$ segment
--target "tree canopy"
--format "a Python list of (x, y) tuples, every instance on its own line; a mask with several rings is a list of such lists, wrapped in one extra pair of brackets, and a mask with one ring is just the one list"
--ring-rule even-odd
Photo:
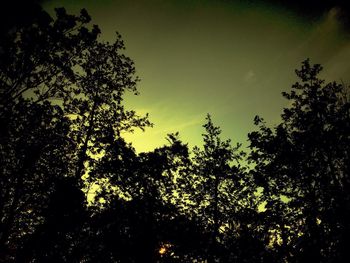
[(79, 15), (69, 15), (64, 8), (56, 8), (54, 18), (33, 3), (30, 10), (31, 15), (18, 21), (8, 21), (1, 30), (0, 57), (0, 262), (246, 262), (345, 262), (349, 256), (347, 245), (350, 241), (350, 180), (349, 176), (350, 116), (349, 89), (345, 85), (320, 79), (321, 65), (313, 65), (307, 58), (296, 72), (299, 80), (290, 90), (282, 94), (289, 102), (288, 107), (283, 110), (280, 123), (272, 128), (259, 116), (255, 117), (256, 130), (248, 134), (250, 149), (243, 149), (241, 144), (221, 139), (221, 128), (215, 125), (209, 113), (205, 119), (202, 145), (190, 149), (177, 132), (167, 135), (168, 144), (148, 152), (139, 153), (124, 139), (123, 134), (153, 126), (147, 116), (139, 116), (134, 110), (125, 108), (124, 97), (128, 91), (138, 96), (136, 71), (133, 61), (124, 54), (124, 44), (119, 33), (113, 43), (101, 41), (99, 26), (90, 24), (91, 18), (84, 8)]

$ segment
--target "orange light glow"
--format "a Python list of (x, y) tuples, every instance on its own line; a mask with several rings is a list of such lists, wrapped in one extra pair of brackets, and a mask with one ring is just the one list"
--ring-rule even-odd
[(166, 247), (161, 247), (159, 250), (159, 254), (164, 255), (167, 251)]

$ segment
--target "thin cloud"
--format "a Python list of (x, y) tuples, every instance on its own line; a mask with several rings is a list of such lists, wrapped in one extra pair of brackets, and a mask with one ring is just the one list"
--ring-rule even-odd
[(253, 70), (250, 70), (245, 74), (244, 79), (246, 82), (253, 82), (255, 79), (255, 74)]

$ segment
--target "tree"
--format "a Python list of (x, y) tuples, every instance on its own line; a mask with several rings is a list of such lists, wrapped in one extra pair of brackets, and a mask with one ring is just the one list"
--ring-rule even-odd
[(221, 130), (212, 123), (211, 116), (207, 115), (207, 123), (203, 126), (206, 132), (203, 136), (204, 144), (202, 149), (195, 147), (193, 150), (194, 155), (192, 169), (192, 175), (188, 179), (188, 184), (192, 185), (190, 194), (190, 198), (196, 208), (192, 210), (197, 212), (196, 216), (201, 217), (201, 220), (211, 234), (207, 251), (210, 261), (214, 262), (219, 258), (220, 250), (223, 245), (222, 231), (226, 231), (225, 228), (233, 228), (234, 217), (239, 208), (244, 206), (244, 201), (239, 199), (243, 190), (243, 183), (242, 172), (240, 166), (237, 162), (242, 156), (242, 152), (239, 152), (239, 144), (235, 147), (231, 147), (230, 140), (222, 141), (220, 138)]
[[(65, 188), (79, 195), (84, 185), (83, 177), (88, 167), (92, 169), (95, 163), (94, 158), (97, 154), (103, 153), (108, 146), (110, 136), (117, 140), (122, 132), (128, 132), (135, 128), (143, 128), (150, 125), (147, 117), (138, 117), (134, 111), (125, 110), (122, 102), (125, 92), (130, 91), (137, 95), (135, 71), (132, 60), (121, 53), (124, 45), (119, 34), (113, 44), (98, 41), (100, 31), (97, 26), (89, 26), (90, 17), (84, 8), (78, 16), (67, 14), (64, 8), (56, 8), (56, 20), (52, 18), (40, 8), (35, 8), (32, 18), (19, 23), (11, 24), (3, 34), (0, 45), (0, 113), (1, 135), (0, 139), (1, 161), (0, 239), (1, 257), (9, 261), (18, 258), (19, 249), (26, 251), (31, 240), (44, 240), (43, 237), (57, 241), (64, 255), (62, 261), (68, 261), (74, 245), (70, 244), (71, 228), (66, 224), (59, 229), (49, 227), (61, 217), (72, 218), (77, 211), (81, 212), (85, 209), (86, 201), (80, 200), (72, 210), (58, 209), (62, 204), (53, 200), (62, 194)], [(53, 246), (48, 246), (45, 252), (37, 248), (26, 256), (44, 260), (53, 257)], [(75, 182), (70, 186), (62, 181)], [(82, 218), (80, 223), (75, 225), (81, 227), (84, 222)], [(89, 182), (98, 180), (90, 177)], [(56, 213), (53, 206), (58, 207)]]
[(147, 117), (140, 117), (136, 115), (135, 111), (126, 110), (122, 103), (125, 92), (130, 91), (137, 95), (136, 83), (139, 80), (134, 76), (135, 70), (133, 61), (121, 53), (124, 45), (119, 34), (114, 44), (93, 41), (94, 45), (90, 46), (82, 52), (77, 61), (76, 66), (80, 68), (75, 73), (76, 82), (72, 85), (66, 87), (62, 95), (64, 99), (63, 104), (64, 109), (67, 114), (72, 117), (73, 121), (71, 137), (76, 141), (79, 146), (77, 151), (75, 177), (81, 177), (84, 173), (86, 161), (91, 168), (94, 163), (90, 155), (97, 155), (103, 152), (111, 138), (120, 138), (122, 132), (132, 132), (134, 128), (143, 128), (151, 125)]
[[(188, 228), (181, 228), (175, 223), (185, 219), (180, 219), (174, 194), (176, 187), (176, 177), (181, 166), (188, 161), (188, 148), (179, 139), (177, 134), (168, 135), (169, 145), (158, 148), (151, 152), (136, 155), (133, 148), (121, 139), (115, 139), (109, 144), (103, 157), (97, 161), (95, 168), (91, 173), (92, 177), (99, 178), (103, 183), (96, 196), (97, 201), (102, 198), (105, 203), (101, 213), (96, 213), (96, 220), (103, 220), (103, 224), (96, 223), (97, 227), (102, 228), (97, 232), (101, 233), (100, 239), (101, 254), (110, 254), (123, 261), (136, 262), (155, 262), (160, 258), (159, 250), (163, 244), (170, 244), (177, 251), (183, 251), (183, 244), (178, 243), (180, 233), (188, 232)], [(123, 253), (132, 250), (138, 250), (137, 254)], [(118, 244), (119, 249), (114, 246), (110, 247), (109, 243)], [(108, 230), (105, 230), (104, 224), (109, 225)], [(178, 252), (178, 257), (184, 255)]]
[(63, 115), (62, 110), (58, 107), (53, 107), (48, 103), (41, 104), (39, 105), (20, 99), (9, 115), (4, 116), (9, 120), (6, 124), (2, 126), (1, 143), (1, 171), (0, 184), (1, 188), (0, 211), (1, 214), (0, 241), (2, 251), (12, 250), (16, 250), (19, 240), (26, 234), (30, 234), (34, 232), (36, 227), (42, 223), (44, 219), (44, 212), (49, 202), (49, 195), (54, 190), (55, 179), (66, 176), (69, 170), (67, 165), (74, 149), (75, 145), (67, 136), (69, 132), (69, 122)]
[[(56, 19), (52, 18), (37, 5), (33, 5), (28, 18), (8, 22), (1, 30), (0, 61), (0, 262), (190, 262), (194, 261), (227, 262), (346, 262), (348, 256), (347, 245), (350, 241), (350, 181), (349, 174), (350, 106), (348, 88), (334, 82), (326, 84), (318, 76), (322, 68), (305, 60), (296, 74), (300, 79), (284, 97), (291, 103), (283, 112), (281, 123), (271, 129), (259, 116), (254, 119), (259, 129), (249, 134), (251, 150), (249, 154), (250, 170), (240, 164), (245, 154), (240, 151), (240, 145), (232, 146), (231, 141), (221, 139), (221, 129), (213, 124), (210, 114), (206, 118), (203, 148), (195, 147), (192, 155), (176, 133), (167, 135), (168, 144), (146, 153), (137, 154), (132, 146), (123, 139), (124, 133), (151, 126), (147, 116), (141, 117), (124, 107), (123, 99), (126, 92), (138, 93), (134, 62), (123, 54), (124, 44), (119, 33), (113, 43), (99, 41), (99, 27), (89, 25), (90, 17), (84, 8), (78, 16), (67, 14), (64, 8), (56, 9)], [(99, 185), (94, 201), (89, 207), (85, 195), (91, 185)], [(265, 205), (266, 211), (257, 208), (262, 201)]]
[(257, 116), (256, 121), (259, 125), (259, 131), (249, 134), (252, 151), (250, 158), (256, 162), (254, 173), (257, 183), (264, 188), (263, 196), (267, 202), (266, 208), (274, 220), (272, 226), (279, 234), (281, 252), (284, 258), (291, 258), (297, 262), (305, 262), (309, 260), (320, 262), (343, 262), (346, 258), (346, 252), (343, 248), (348, 238), (349, 228), (348, 218), (349, 204), (349, 115), (349, 103), (345, 86), (332, 82), (327, 84), (317, 77), (322, 68), (319, 64), (313, 65), (307, 60), (302, 63), (302, 70), (296, 70), (297, 75), (302, 81), (294, 84), (290, 93), (282, 93), (289, 100), (291, 106), (283, 110), (282, 123), (273, 129), (269, 128)]
[(42, 213), (44, 220), (38, 225), (33, 233), (29, 235), (25, 235), (22, 240), (16, 256), (16, 262), (77, 262), (83, 260), (87, 253), (86, 246), (86, 223), (89, 222), (88, 217), (88, 212), (85, 208), (85, 198), (84, 194), (79, 187), (79, 183), (74, 177), (59, 177), (54, 180), (54, 189), (48, 195), (48, 203)]
[(29, 96), (38, 102), (52, 98), (59, 97), (67, 85), (74, 81), (74, 69), (77, 58), (85, 48), (93, 44), (93, 40), (95, 40), (100, 32), (96, 25), (90, 31), (86, 26), (91, 19), (85, 9), (82, 10), (80, 16), (68, 15), (64, 8), (56, 8), (56, 20), (54, 20), (44, 11), (37, 5), (29, 19), (25, 19), (22, 23), (15, 24), (9, 27), (2, 35), (0, 46), (0, 104), (1, 112), (11, 109), (23, 95)]

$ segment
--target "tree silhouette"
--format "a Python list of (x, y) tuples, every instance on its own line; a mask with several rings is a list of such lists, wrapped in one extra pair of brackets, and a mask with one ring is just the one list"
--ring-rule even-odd
[(11, 112), (6, 112), (2, 119), (1, 132), (1, 177), (0, 181), (1, 189), (0, 211), (2, 220), (0, 229), (1, 233), (0, 242), (2, 250), (6, 251), (7, 249), (16, 250), (18, 240), (25, 234), (33, 233), (37, 225), (41, 224), (44, 219), (44, 212), (49, 202), (49, 196), (54, 187), (54, 183), (57, 178), (66, 176), (68, 172), (68, 162), (74, 148), (74, 144), (66, 137), (69, 131), (69, 122), (63, 115), (62, 110), (58, 107), (54, 107), (47, 103), (39, 105), (20, 99)]
[(124, 108), (123, 97), (128, 92), (138, 94), (134, 62), (123, 54), (124, 44), (119, 33), (113, 43), (99, 41), (99, 26), (90, 25), (90, 17), (84, 8), (78, 16), (67, 14), (64, 8), (55, 9), (56, 17), (52, 18), (36, 4), (28, 4), (29, 15), (18, 20), (10, 19), (2, 24), (0, 50), (0, 262), (211, 262), (346, 262), (348, 256), (347, 245), (350, 241), (350, 182), (349, 175), (350, 105), (347, 87), (333, 82), (327, 84), (318, 77), (323, 67), (306, 60), (296, 72), (301, 81), (293, 85), (291, 91), (283, 93), (290, 106), (283, 110), (281, 123), (271, 129), (258, 115), (254, 120), (258, 130), (249, 133), (250, 151), (248, 155), (242, 152), (239, 144), (232, 146), (230, 140), (221, 140), (221, 128), (214, 125), (209, 114), (206, 119), (203, 148), (195, 147), (191, 153), (187, 145), (181, 141), (178, 133), (169, 134), (167, 139), (169, 143), (150, 152), (138, 153), (123, 137), (125, 133), (151, 126), (147, 116), (138, 116), (135, 111)]
[(16, 260), (18, 262), (77, 262), (81, 260), (86, 252), (84, 239), (86, 236), (84, 233), (84, 225), (87, 220), (87, 212), (85, 208), (85, 195), (79, 187), (79, 182), (72, 177), (64, 178), (57, 178), (54, 183), (54, 188), (52, 192), (49, 196), (49, 202), (43, 213), (44, 221), (37, 227), (32, 235), (26, 235), (21, 243)]
[(211, 116), (207, 115), (206, 122), (203, 126), (206, 132), (202, 135), (204, 140), (203, 151), (198, 147), (193, 148), (194, 153), (191, 178), (189, 181), (191, 191), (190, 196), (195, 206), (194, 210), (201, 219), (206, 228), (211, 234), (207, 244), (208, 248), (207, 253), (210, 262), (216, 262), (220, 256), (223, 244), (223, 231), (233, 230), (235, 222), (234, 218), (240, 206), (244, 206), (243, 200), (239, 200), (240, 192), (243, 191), (243, 179), (239, 164), (235, 163), (242, 157), (239, 151), (239, 144), (235, 147), (231, 147), (230, 140), (222, 141), (220, 137), (221, 130), (212, 123)]
[(137, 94), (136, 83), (138, 78), (134, 77), (135, 69), (131, 60), (119, 52), (125, 47), (119, 34), (114, 44), (95, 42), (79, 55), (77, 63), (79, 70), (76, 72), (74, 85), (65, 88), (63, 96), (64, 98), (64, 109), (73, 119), (72, 136), (80, 146), (78, 151), (75, 176), (79, 177), (83, 175), (84, 163), (89, 160), (89, 154), (100, 154), (106, 146), (110, 138), (119, 138), (121, 132), (127, 132), (131, 131), (136, 127), (143, 128), (150, 125), (147, 117), (138, 117), (135, 112), (126, 110), (122, 103), (125, 92), (130, 91)]
[[(147, 117), (138, 117), (134, 111), (125, 110), (122, 104), (123, 96), (126, 91), (137, 93), (135, 72), (132, 61), (120, 52), (124, 47), (119, 35), (113, 44), (98, 42), (97, 37), (100, 32), (97, 26), (87, 29), (90, 18), (86, 11), (82, 10), (80, 16), (68, 15), (63, 7), (56, 9), (56, 19), (52, 19), (47, 13), (38, 8), (32, 19), (10, 26), (3, 34), (0, 49), (0, 75), (1, 171), (1, 214), (0, 237), (1, 257), (7, 260), (19, 260), (19, 251), (27, 251), (26, 255), (33, 260), (45, 261), (57, 256), (56, 260), (69, 261), (74, 246), (68, 224), (60, 222), (59, 217), (73, 218), (75, 211), (83, 211), (86, 204), (83, 200), (77, 202), (75, 208), (71, 210), (57, 209), (66, 202), (61, 197), (54, 201), (57, 196), (62, 196), (64, 186), (79, 193), (85, 183), (81, 180), (87, 166), (93, 167), (92, 156), (104, 151), (110, 136), (118, 138), (121, 131), (130, 131), (134, 127), (144, 127), (150, 125)], [(47, 251), (32, 244), (30, 240), (42, 241), (47, 238), (58, 244), (44, 246)], [(63, 224), (65, 230), (57, 229), (53, 226), (59, 222)], [(71, 178), (73, 185), (61, 184), (65, 179)], [(61, 250), (61, 260), (56, 252), (51, 254), (58, 246)], [(83, 226), (83, 219), (80, 224), (72, 222), (72, 225)]]
[[(113, 231), (103, 232), (104, 238), (113, 239), (113, 245), (117, 242), (122, 249), (105, 247), (109, 252), (124, 258), (130, 262), (154, 262), (159, 259), (159, 250), (163, 244), (169, 244), (177, 253), (178, 257), (182, 256), (182, 244), (178, 243), (179, 235), (185, 235), (190, 229), (182, 228), (173, 222), (179, 222), (185, 218), (178, 215), (174, 193), (176, 189), (175, 180), (179, 167), (188, 161), (188, 148), (178, 138), (176, 134), (170, 134), (168, 138), (170, 145), (159, 148), (151, 152), (136, 155), (132, 147), (121, 140), (117, 140), (110, 144), (105, 154), (97, 164), (95, 169), (91, 172), (93, 177), (98, 178), (107, 183), (102, 184), (97, 199), (104, 198), (106, 208), (101, 215), (103, 219), (113, 226)], [(112, 215), (119, 212), (119, 217), (117, 221)], [(137, 249), (137, 254), (130, 252)], [(126, 228), (128, 233), (123, 235)]]
[[(291, 107), (284, 109), (282, 116), (282, 123), (272, 130), (265, 125), (260, 118), (256, 117), (256, 123), (260, 125), (259, 131), (250, 134), (252, 152), (251, 157), (257, 164), (254, 171), (257, 181), (264, 189), (263, 195), (267, 203), (267, 208), (273, 223), (272, 227), (277, 231), (280, 244), (281, 257), (287, 259), (291, 257), (297, 262), (315, 261), (320, 262), (344, 262), (346, 258), (346, 251), (342, 249), (348, 238), (349, 223), (347, 223), (349, 195), (348, 189), (349, 185), (349, 103), (345, 86), (333, 82), (326, 84), (324, 80), (319, 79), (318, 75), (322, 68), (319, 64), (313, 65), (307, 60), (302, 63), (302, 69), (295, 72), (302, 81), (294, 84), (290, 93), (283, 93), (283, 96), (289, 100)], [(283, 200), (282, 196), (288, 197)]]
[(50, 98), (61, 97), (64, 88), (74, 80), (74, 74), (73, 69), (77, 58), (86, 47), (90, 45), (100, 32), (96, 25), (91, 31), (84, 26), (91, 20), (85, 9), (82, 10), (80, 16), (68, 15), (64, 8), (56, 8), (56, 19), (54, 20), (44, 11), (39, 8), (37, 8), (30, 20), (26, 19), (23, 23), (16, 24), (9, 28), (2, 36), (0, 57), (1, 61), (0, 79), (1, 89), (0, 93), (1, 97), (0, 105), (2, 110), (14, 106), (18, 99), (24, 95), (30, 96), (37, 101), (42, 101)]

